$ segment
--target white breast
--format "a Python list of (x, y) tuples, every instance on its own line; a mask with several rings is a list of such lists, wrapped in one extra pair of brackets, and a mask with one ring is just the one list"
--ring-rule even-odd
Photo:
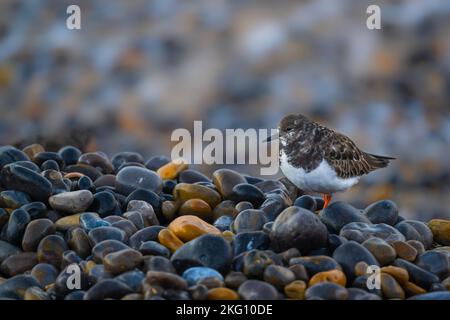
[(358, 182), (359, 177), (354, 177), (345, 179), (338, 177), (333, 168), (329, 165), (325, 159), (320, 163), (318, 167), (309, 172), (305, 172), (305, 170), (301, 168), (297, 168), (288, 163), (286, 154), (282, 152), (280, 160), (280, 169), (287, 178), (300, 189), (304, 191), (322, 193), (331, 194), (336, 192), (345, 191)]

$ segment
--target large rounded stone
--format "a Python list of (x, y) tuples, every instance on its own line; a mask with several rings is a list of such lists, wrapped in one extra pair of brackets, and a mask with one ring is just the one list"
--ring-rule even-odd
[(185, 244), (175, 252), (171, 258), (171, 261), (179, 273), (191, 267), (198, 266), (203, 266), (212, 268), (222, 273), (226, 273), (230, 269), (231, 261), (233, 256), (231, 247), (227, 240), (225, 240), (222, 236), (209, 234), (205, 234)]
[(39, 174), (25, 167), (14, 164), (9, 164), (4, 167), (1, 171), (1, 183), (6, 189), (22, 191), (30, 195), (33, 200), (38, 201), (47, 202), (47, 199), (51, 196), (52, 192), (52, 186), (50, 182), (45, 178)]
[(431, 288), (432, 285), (439, 282), (439, 278), (435, 275), (417, 266), (412, 263), (402, 259), (396, 259), (393, 264), (393, 265), (407, 270), (409, 274), (410, 281), (414, 283), (427, 290)]
[(137, 189), (146, 189), (152, 191), (156, 193), (160, 193), (162, 189), (162, 179), (153, 171), (143, 168), (135, 166), (126, 167), (119, 171), (116, 177), (116, 188), (119, 193), (126, 195), (128, 195), (132, 192)]
[(213, 182), (217, 189), (224, 198), (228, 199), (233, 193), (233, 188), (237, 185), (242, 183), (246, 183), (246, 179), (239, 173), (235, 171), (228, 169), (218, 169), (212, 174)]
[(129, 271), (140, 265), (142, 261), (142, 255), (140, 252), (133, 249), (124, 249), (119, 251), (118, 251), (107, 254), (103, 259), (103, 263), (106, 271), (112, 274), (119, 274), (124, 272)]
[(182, 203), (190, 199), (200, 199), (204, 201), (209, 204), (212, 209), (221, 202), (221, 197), (219, 193), (208, 187), (196, 184), (179, 183), (174, 189), (173, 193), (175, 200)]
[(353, 241), (348, 241), (336, 249), (333, 254), (333, 258), (342, 266), (343, 270), (351, 282), (355, 276), (355, 267), (358, 262), (362, 261), (366, 262), (369, 266), (374, 265), (379, 266), (378, 262), (371, 252), (364, 247), (358, 243)]
[(398, 208), (396, 204), (392, 201), (388, 200), (380, 200), (368, 206), (364, 211), (364, 213), (372, 223), (384, 223), (393, 226), (396, 222), (398, 218)]
[(282, 212), (276, 219), (272, 227), (270, 235), (272, 245), (276, 251), (281, 252), (293, 247), (297, 248), (302, 253), (306, 253), (312, 250), (326, 246), (328, 235), (327, 229), (325, 226), (315, 214), (308, 210), (298, 207), (289, 207)]
[(238, 234), (239, 233), (244, 232), (259, 231), (263, 229), (264, 224), (268, 222), (268, 220), (265, 215), (263, 211), (255, 209), (248, 209), (240, 212), (235, 219), (232, 225), (232, 231)]
[(247, 300), (276, 300), (279, 296), (277, 291), (275, 287), (268, 283), (258, 280), (248, 280), (239, 286), (238, 292), (242, 299)]
[(450, 259), (443, 253), (435, 251), (428, 251), (418, 256), (415, 262), (415, 264), (423, 269), (432, 273), (438, 276), (442, 281), (450, 275)]
[(433, 219), (428, 222), (428, 227), (430, 228), (433, 235), (435, 241), (445, 246), (450, 246), (450, 220), (437, 219)]
[(40, 263), (47, 263), (51, 264), (57, 268), (60, 268), (61, 266), (64, 251), (68, 249), (67, 245), (63, 238), (57, 235), (48, 235), (41, 240), (38, 246), (37, 251), (37, 258)]
[(361, 243), (373, 237), (377, 237), (382, 239), (389, 243), (396, 241), (405, 241), (405, 237), (397, 230), (393, 227), (389, 225), (383, 223), (377, 224), (370, 224), (359, 222), (354, 222), (346, 225), (341, 229), (340, 236), (341, 236), (349, 240), (352, 240)]
[(358, 222), (370, 224), (370, 220), (357, 209), (345, 202), (338, 201), (334, 202), (321, 211), (319, 215), (322, 222), (327, 226), (328, 230), (332, 233), (338, 234), (344, 226), (350, 223), (354, 222)]
[(22, 151), (13, 147), (8, 145), (9, 146), (4, 146), (0, 147), (0, 169), (2, 169), (7, 164), (19, 161), (28, 161), (30, 160), (28, 156)]
[(0, 272), (8, 277), (11, 277), (20, 274), (24, 273), (32, 269), (38, 262), (37, 257), (35, 252), (22, 252), (10, 256), (1, 263), (0, 268)]
[(24, 210), (19, 208), (13, 211), (10, 215), (6, 229), (5, 236), (6, 240), (12, 244), (19, 245), (21, 244), (23, 236), (27, 226), (30, 221), (30, 217), (28, 213)]
[(433, 235), (429, 227), (424, 223), (420, 221), (414, 220), (405, 220), (395, 225), (395, 228), (401, 232), (405, 236), (406, 240), (414, 240), (421, 241), (424, 246), (426, 250), (431, 246), (433, 239)]
[(61, 193), (54, 195), (49, 198), (49, 203), (53, 209), (60, 211), (65, 212), (72, 214), (84, 212), (90, 206), (93, 201), (93, 197), (92, 193), (88, 190), (80, 190), (76, 191), (68, 192)]
[(190, 215), (186, 215), (177, 218), (170, 223), (168, 227), (178, 238), (185, 242), (192, 240), (204, 234), (214, 234), (219, 235), (221, 234), (220, 230), (209, 224), (204, 221), (196, 216)]
[(54, 233), (56, 229), (53, 222), (48, 219), (38, 219), (32, 221), (28, 224), (23, 237), (22, 242), (22, 247), (24, 251), (36, 251), (40, 241), (46, 236)]
[(362, 243), (363, 246), (367, 249), (373, 254), (380, 264), (382, 266), (388, 265), (394, 261), (396, 257), (396, 252), (393, 247), (388, 244), (387, 242), (380, 238), (372, 237)]
[(348, 293), (347, 289), (337, 284), (330, 282), (321, 282), (310, 287), (306, 290), (305, 295), (306, 300), (314, 299), (318, 299), (317, 298), (325, 300), (346, 300), (348, 297)]

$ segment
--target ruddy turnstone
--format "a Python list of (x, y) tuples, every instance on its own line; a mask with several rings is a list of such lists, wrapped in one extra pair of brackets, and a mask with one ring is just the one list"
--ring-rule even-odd
[[(302, 115), (287, 115), (280, 122), (278, 126), (278, 136), (280, 143), (279, 153), (280, 168), (286, 178), (303, 191), (321, 193), (325, 202), (324, 208), (330, 203), (333, 193), (345, 191), (357, 183), (361, 176), (388, 165), (389, 161), (396, 158), (371, 154), (360, 150), (350, 138), (340, 133), (334, 131), (308, 119)], [(267, 141), (277, 139), (273, 135)]]

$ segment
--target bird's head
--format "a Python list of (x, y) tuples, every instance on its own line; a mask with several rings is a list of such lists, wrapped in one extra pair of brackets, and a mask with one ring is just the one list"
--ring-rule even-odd
[[(289, 141), (297, 139), (299, 134), (302, 132), (305, 125), (309, 120), (301, 114), (291, 114), (282, 118), (277, 127), (278, 131), (278, 137), (282, 145), (286, 145)], [(278, 138), (273, 136), (266, 140), (271, 141)]]

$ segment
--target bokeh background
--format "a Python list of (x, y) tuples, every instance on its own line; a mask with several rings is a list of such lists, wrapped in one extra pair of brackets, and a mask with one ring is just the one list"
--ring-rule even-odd
[[(1, 0), (0, 5), (0, 144), (14, 144), (22, 147), (37, 140), (51, 150), (66, 144), (74, 144), (86, 150), (102, 150), (111, 156), (118, 151), (131, 150), (140, 152), (146, 157), (157, 154), (171, 155), (170, 133), (177, 128), (192, 128), (194, 120), (203, 120), (203, 128), (274, 128), (283, 114), (300, 112), (350, 136), (366, 151), (398, 157), (390, 167), (365, 177), (358, 186), (335, 198), (347, 200), (360, 207), (381, 198), (390, 198), (398, 203), (404, 216), (425, 219), (436, 217), (450, 218), (450, 0), (344, 1), (316, 0), (269, 1), (261, 0), (160, 0), (150, 1), (84, 0), (27, 0), (21, 1)], [(77, 3), (82, 9), (82, 30), (66, 29), (66, 7)], [(368, 30), (366, 9), (371, 3), (381, 6), (382, 30)], [(258, 175), (258, 166), (241, 167), (236, 170)], [(202, 172), (211, 172), (215, 167), (202, 167)]]

